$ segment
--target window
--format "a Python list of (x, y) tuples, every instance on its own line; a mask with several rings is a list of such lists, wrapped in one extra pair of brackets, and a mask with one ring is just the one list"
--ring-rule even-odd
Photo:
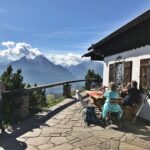
[(109, 82), (113, 82), (112, 81), (117, 83), (119, 85), (125, 85), (129, 82), (131, 81), (132, 71), (132, 62), (130, 61), (126, 62), (122, 62), (111, 64), (109, 66)]
[(147, 91), (150, 87), (150, 59), (144, 59), (140, 61), (140, 89), (145, 93), (147, 93)]
[(115, 77), (114, 81), (119, 85), (123, 84), (124, 78), (124, 63), (115, 63)]

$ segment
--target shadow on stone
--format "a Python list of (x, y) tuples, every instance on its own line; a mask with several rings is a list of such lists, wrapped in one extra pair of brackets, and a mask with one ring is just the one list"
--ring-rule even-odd
[(26, 143), (22, 142), (17, 140), (16, 137), (13, 136), (5, 132), (2, 134), (0, 134), (0, 147), (1, 147), (6, 150), (25, 150), (27, 147)]
[(20, 136), (29, 131), (31, 131), (32, 132), (34, 128), (40, 128), (41, 125), (47, 126), (45, 124), (45, 122), (66, 108), (75, 103), (78, 102), (76, 99), (73, 100), (57, 108), (53, 111), (51, 111), (45, 115), (40, 114), (36, 115), (33, 116), (27, 119), (22, 122), (12, 125), (11, 133), (10, 134), (6, 133), (0, 134), (0, 147), (1, 147), (7, 150), (13, 150), (12, 148), (13, 146), (14, 150), (23, 150), (27, 147), (25, 143), (23, 142), (17, 141), (16, 138)]

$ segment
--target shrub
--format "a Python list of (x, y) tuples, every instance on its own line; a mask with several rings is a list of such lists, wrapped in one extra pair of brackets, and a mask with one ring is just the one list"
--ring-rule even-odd
[[(5, 95), (3, 96), (3, 100), (2, 113), (6, 122), (11, 122), (15, 121), (18, 116), (17, 110), (19, 109), (22, 104), (22, 102), (20, 98), (19, 98), (21, 94), (20, 92), (20, 94), (10, 95)], [(24, 83), (23, 82), (23, 76), (21, 74), (21, 69), (18, 69), (15, 74), (13, 71), (12, 65), (11, 67), (11, 64), (1, 76), (0, 78), (1, 80), (4, 84), (7, 91), (8, 91), (19, 89), (23, 89), (24, 88), (26, 84)]]
[[(40, 90), (42, 89), (34, 91), (31, 93), (30, 94), (30, 98), (29, 96), (30, 101), (29, 108), (31, 113), (35, 113), (39, 111), (40, 111), (41, 107), (47, 106), (46, 105), (46, 99), (45, 90)], [(34, 86), (37, 86), (36, 82)], [(30, 87), (29, 84), (28, 87)]]

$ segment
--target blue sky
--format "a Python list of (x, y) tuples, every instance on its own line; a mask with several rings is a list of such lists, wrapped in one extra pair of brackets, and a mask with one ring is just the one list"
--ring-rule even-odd
[[(144, 12), (150, 8), (150, 0), (86, 0), (0, 0), (0, 43), (8, 41), (18, 42), (22, 42), (27, 43), (39, 49), (43, 52), (48, 53), (65, 53), (69, 52), (79, 54), (84, 54), (89, 46), (107, 35), (134, 18)], [(0, 49), (5, 49), (1, 44)]]

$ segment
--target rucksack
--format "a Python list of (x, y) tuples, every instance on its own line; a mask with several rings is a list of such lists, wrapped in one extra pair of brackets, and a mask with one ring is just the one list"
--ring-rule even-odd
[(87, 125), (93, 124), (98, 122), (98, 120), (96, 116), (95, 107), (89, 107), (85, 108), (85, 109), (83, 113), (83, 115), (85, 123), (87, 123)]

